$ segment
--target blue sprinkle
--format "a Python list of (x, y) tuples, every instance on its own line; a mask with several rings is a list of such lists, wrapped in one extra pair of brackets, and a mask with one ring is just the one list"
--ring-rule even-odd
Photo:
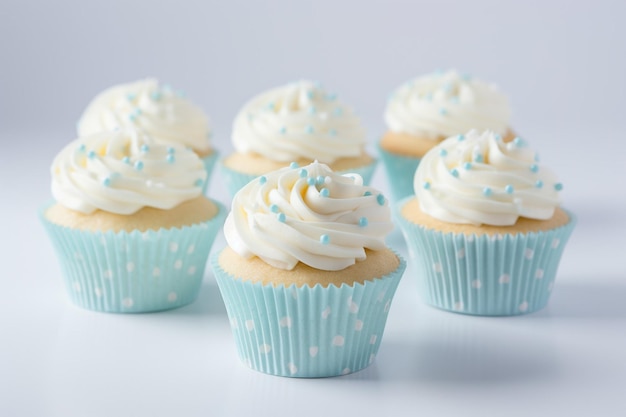
[(203, 185), (204, 181), (201, 179), (197, 179), (194, 184), (195, 186), (200, 187)]
[(299, 174), (300, 177), (302, 178), (307, 177), (308, 173), (308, 171), (307, 170), (303, 168), (304, 169), (300, 169)]
[(77, 150), (81, 152), (83, 152), (87, 149), (86, 148), (85, 144), (82, 144), (78, 146)]
[(482, 163), (483, 161), (483, 156), (481, 154), (477, 154), (474, 158), (474, 161), (478, 163)]
[(298, 168), (299, 166), (297, 162), (291, 162), (290, 164), (290, 168), (293, 169)]
[(282, 223), (284, 223), (286, 220), (286, 215), (283, 213), (279, 213), (277, 216), (277, 220)]
[(366, 191), (364, 194), (364, 196), (370, 196), (373, 194), (369, 191)]
[(311, 101), (314, 97), (314, 92), (311, 90), (307, 92), (307, 96)]
[(499, 134), (495, 134), (494, 136), (496, 141), (500, 141), (502, 140), (502, 136)]
[(135, 100), (136, 96), (136, 94), (132, 93), (128, 93), (126, 96), (126, 97), (128, 101), (132, 101)]
[(328, 188), (322, 188), (320, 192), (320, 196), (323, 197), (329, 197), (329, 193), (330, 193)]
[(166, 158), (167, 162), (171, 164), (173, 164), (175, 161), (175, 156), (172, 154), (168, 154)]
[(439, 153), (441, 157), (443, 157), (447, 156), (447, 151), (445, 149), (441, 149)]
[(377, 196), (377, 200), (378, 204), (382, 206), (383, 205), (385, 204), (385, 198), (382, 194), (378, 194)]
[(144, 165), (145, 164), (141, 161), (136, 161), (134, 165), (134, 168), (139, 171), (143, 169)]
[(275, 204), (271, 204), (269, 208), (273, 213), (278, 213), (279, 211), (279, 207)]
[(259, 181), (261, 185), (266, 183), (267, 182), (267, 178), (265, 176), (261, 176), (260, 178), (259, 176)]
[(88, 152), (87, 157), (90, 159), (94, 159), (96, 157), (96, 153), (92, 150)]
[(130, 164), (130, 159), (127, 155), (126, 157), (122, 158), (122, 162), (128, 164)]
[(145, 153), (149, 151), (149, 146), (147, 144), (143, 144), (140, 149), (141, 151), (141, 152)]
[(325, 182), (325, 177), (321, 175), (318, 175), (316, 179), (316, 183), (319, 185), (323, 185)]
[(535, 173), (538, 172), (539, 168), (538, 165), (534, 164), (533, 164), (529, 166), (531, 167), (530, 168), (531, 172)]
[(430, 182), (427, 181), (423, 183), (423, 187), (425, 190), (429, 190), (431, 187), (431, 186)]
[(162, 94), (160, 91), (156, 90), (157, 91), (153, 91), (150, 96), (153, 101), (157, 101), (161, 100), (162, 96)]
[(105, 177), (102, 182), (102, 185), (106, 187), (109, 187), (111, 184), (111, 179), (109, 177)]
[(459, 141), (463, 141), (465, 138), (465, 136), (461, 134), (460, 133), (457, 137), (458, 142)]
[(450, 172), (454, 177), (458, 177), (459, 175), (459, 173), (457, 169), (455, 168), (453, 168)]
[(273, 102), (269, 102), (271, 103), (268, 103), (267, 108), (269, 110), (274, 110), (275, 108), (275, 104)]
[(328, 245), (330, 243), (330, 239), (329, 235), (325, 234), (324, 234), (320, 236), (320, 243), (324, 245)]
[(561, 191), (563, 189), (563, 185), (561, 183), (557, 183), (554, 185), (554, 189), (557, 191)]
[(466, 170), (470, 170), (472, 166), (470, 162), (465, 162), (463, 165), (464, 169)]
[(167, 149), (167, 153), (170, 154), (174, 154), (175, 152), (175, 148), (171, 147), (168, 147)]
[(307, 184), (310, 186), (312, 186), (316, 184), (316, 179), (312, 177), (308, 177), (307, 180)]
[(491, 196), (492, 194), (492, 189), (489, 187), (485, 187), (483, 190), (483, 195), (487, 197)]
[(137, 115), (133, 113), (128, 116), (128, 117), (131, 122), (132, 122), (136, 121), (137, 117)]
[(334, 109), (333, 114), (336, 116), (341, 116), (343, 113), (343, 109), (339, 107), (338, 107)]
[(312, 115), (316, 113), (316, 109), (315, 106), (311, 106), (308, 110), (308, 113)]
[(313, 126), (309, 125), (305, 127), (305, 133), (310, 134), (311, 134), (315, 131), (314, 130)]
[(513, 141), (513, 142), (517, 147), (521, 147), (524, 146), (524, 140), (519, 137), (515, 137)]
[(330, 129), (329, 131), (329, 135), (332, 136), (337, 136), (337, 130), (335, 129)]
[(535, 183), (535, 187), (540, 188), (544, 187), (542, 186), (544, 185), (542, 180), (537, 180)]
[(439, 113), (443, 116), (447, 115), (448, 113), (447, 109), (443, 108), (440, 108)]
[(361, 217), (359, 220), (359, 226), (362, 227), (366, 227), (368, 224), (368, 219), (365, 217)]
[(505, 192), (508, 194), (512, 194), (514, 191), (514, 187), (511, 185), (506, 185), (505, 188)]
[(279, 133), (284, 135), (285, 133), (286, 135), (287, 130), (285, 126), (284, 126), (279, 129)]
[(335, 93), (328, 93), (326, 96), (327, 100), (333, 101), (336, 100), (337, 96), (337, 94)]

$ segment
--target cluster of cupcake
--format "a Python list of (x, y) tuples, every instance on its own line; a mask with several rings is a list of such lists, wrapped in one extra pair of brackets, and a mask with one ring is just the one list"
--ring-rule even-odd
[(492, 86), (452, 71), (418, 78), (399, 88), (391, 97), (385, 117), (390, 129), (378, 146), (389, 177), (394, 205), (379, 191), (369, 186), (377, 160), (366, 153), (366, 133), (355, 113), (316, 83), (301, 81), (263, 93), (247, 103), (235, 119), (232, 138), (235, 152), (219, 161), (220, 172), (233, 198), (230, 213), (222, 204), (206, 197), (208, 180), (219, 153), (211, 147), (207, 116), (181, 93), (152, 79), (115, 87), (100, 94), (88, 106), (78, 124), (78, 139), (63, 148), (51, 167), (53, 202), (45, 205), (39, 213), (58, 254), (68, 292), (75, 304), (93, 310), (124, 313), (166, 310), (191, 303), (198, 295), (213, 241), (223, 224), (228, 246), (212, 255), (210, 263), (224, 300), (240, 358), (253, 369), (272, 374), (299, 377), (333, 376), (357, 371), (371, 364), (377, 353), (394, 293), (407, 262), (384, 242), (393, 227), (391, 206), (404, 233), (425, 301), (442, 309), (470, 314), (511, 315), (535, 311), (546, 305), (562, 251), (575, 224), (574, 215), (558, 207), (561, 185), (549, 169), (539, 165), (538, 156), (509, 127), (510, 112), (506, 98)]

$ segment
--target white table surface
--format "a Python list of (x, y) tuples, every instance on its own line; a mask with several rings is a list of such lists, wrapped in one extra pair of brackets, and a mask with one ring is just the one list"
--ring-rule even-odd
[[(565, 416), (626, 416), (626, 299), (625, 188), (618, 176), (596, 187), (611, 165), (618, 167), (625, 152), (609, 152), (603, 159), (586, 149), (559, 159), (556, 146), (548, 146), (548, 156), (567, 187), (566, 206), (576, 212), (580, 220), (563, 257), (550, 305), (541, 312), (510, 318), (483, 318), (446, 313), (426, 306), (418, 299), (415, 272), (411, 262), (398, 289), (377, 359), (367, 370), (343, 377), (320, 379), (294, 379), (268, 376), (245, 368), (237, 358), (224, 307), (212, 273), (207, 269), (199, 299), (187, 307), (155, 314), (121, 315), (90, 312), (73, 306), (66, 297), (54, 251), (36, 217), (36, 207), (50, 198), (48, 166), (64, 141), (61, 137), (42, 133), (12, 133), (13, 147), (0, 157), (0, 184), (7, 199), (2, 202), (0, 257), (4, 271), (0, 295), (0, 416), (220, 416), (267, 415), (330, 416), (334, 415), (517, 416), (542, 415)], [(388, 243), (406, 256), (406, 247), (398, 230), (389, 237)], [(229, 199), (214, 172), (212, 195), (227, 203)], [(383, 170), (379, 168), (374, 184), (386, 189)], [(579, 162), (591, 160), (594, 168), (581, 172)], [(220, 235), (213, 249), (224, 247), (224, 238)]]

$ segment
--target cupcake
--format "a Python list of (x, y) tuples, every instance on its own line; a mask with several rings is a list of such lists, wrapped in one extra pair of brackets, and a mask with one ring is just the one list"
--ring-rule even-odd
[(350, 108), (341, 103), (334, 94), (328, 93), (319, 84), (308, 81), (300, 81), (264, 92), (247, 103), (235, 118), (232, 137), (235, 152), (223, 160), (221, 166), (227, 186), (232, 195), (250, 181), (258, 176), (287, 166), (294, 161), (301, 165), (307, 165), (315, 160), (326, 164), (339, 173), (357, 173), (361, 175), (365, 184), (369, 184), (375, 168), (376, 160), (366, 153), (366, 133), (359, 119)]
[(506, 142), (515, 138), (509, 127), (511, 112), (507, 98), (495, 86), (473, 78), (459, 74), (455, 71), (435, 73), (417, 78), (402, 85), (391, 96), (386, 107), (385, 118), (388, 130), (379, 143), (379, 152), (389, 178), (393, 198), (397, 201), (413, 194), (413, 176), (420, 160), (426, 153), (444, 139), (453, 135), (462, 134), (472, 129), (485, 130), (489, 129), (503, 136)]
[(39, 214), (56, 250), (69, 296), (75, 304), (88, 309), (108, 312), (133, 313), (170, 309), (190, 303), (197, 297), (211, 245), (225, 217), (225, 207), (202, 196), (202, 187), (207, 175), (202, 162), (195, 153), (178, 143), (166, 145), (135, 129), (127, 128), (80, 138), (66, 146), (54, 160), (51, 170), (54, 201), (44, 205)]
[(387, 199), (374, 189), (364, 185), (360, 175), (341, 176), (335, 173), (326, 165), (315, 162), (302, 168), (293, 165), (265, 175), (250, 182), (235, 195), (224, 229), (228, 247), (212, 256), (211, 263), (228, 313), (238, 352), (242, 361), (254, 370), (276, 375), (295, 377), (324, 377), (345, 374), (365, 368), (373, 361), (378, 350), (392, 298), (406, 264), (394, 251), (385, 247), (384, 238), (393, 229)]
[[(125, 127), (139, 128), (151, 136), (154, 141), (161, 143), (175, 143), (192, 149), (202, 160), (209, 176), (217, 159), (217, 151), (212, 148), (210, 142), (211, 132), (208, 119), (203, 111), (186, 98), (181, 90), (176, 91), (167, 85), (160, 85), (156, 79), (145, 79), (137, 82), (113, 86), (96, 96), (87, 107), (79, 121), (77, 127), (79, 137), (85, 137), (102, 132)], [(208, 178), (204, 183), (204, 193), (209, 182)]]
[(529, 313), (543, 308), (548, 302), (562, 253), (576, 222), (573, 213), (559, 207), (559, 192), (563, 187), (553, 172), (540, 164), (537, 154), (519, 137), (508, 143), (493, 131), (474, 131), (446, 139), (425, 155), (415, 173), (414, 182), (415, 195), (400, 202), (398, 218), (412, 257), (416, 260), (421, 295), (427, 303), (442, 309), (474, 315), (511, 315)]

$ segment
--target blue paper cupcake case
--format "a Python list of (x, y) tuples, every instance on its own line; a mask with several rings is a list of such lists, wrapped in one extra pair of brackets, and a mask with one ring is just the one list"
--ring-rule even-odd
[(319, 285), (308, 287), (264, 285), (236, 278), (223, 270), (218, 261), (219, 253), (212, 255), (211, 264), (226, 306), (239, 357), (249, 367), (260, 372), (287, 377), (327, 377), (347, 374), (361, 370), (373, 362), (381, 342), (388, 313), (395, 291), (406, 266), (405, 262), (401, 257), (399, 268), (384, 277), (360, 284), (323, 287)]
[(550, 296), (561, 256), (576, 223), (576, 217), (569, 211), (570, 220), (567, 224), (552, 230), (520, 234), (484, 235), (480, 236), (439, 232), (425, 228), (410, 222), (400, 215), (398, 210), (397, 217), (407, 243), (411, 259), (415, 261), (418, 286), (421, 296), (426, 303), (445, 310), (466, 314), (492, 316), (506, 316), (530, 313), (545, 308)]
[(207, 177), (203, 185), (203, 195), (206, 195), (210, 181), (211, 176), (215, 165), (219, 157), (219, 152), (214, 149), (211, 154), (205, 157), (201, 158), (207, 173)]
[[(228, 191), (232, 198), (238, 191), (254, 179), (258, 177), (257, 175), (243, 173), (231, 169), (220, 162), (219, 165), (219, 169), (223, 178)], [(336, 171), (340, 174), (353, 173), (359, 174), (363, 179), (365, 185), (369, 185), (372, 179), (377, 164), (377, 160), (373, 160), (371, 163), (365, 166), (344, 171)]]
[(378, 145), (378, 151), (387, 175), (389, 185), (393, 201), (397, 202), (406, 197), (414, 195), (414, 175), (421, 158), (397, 155), (386, 151)]
[(180, 228), (126, 232), (99, 232), (75, 230), (54, 224), (46, 219), (44, 213), (53, 203), (48, 204), (40, 209), (39, 216), (51, 239), (59, 259), (66, 288), (70, 298), (77, 306), (92, 310), (119, 313), (139, 313), (164, 310), (181, 307), (194, 301), (199, 292), (211, 246), (224, 221), (227, 210), (223, 205), (213, 201), (220, 208), (215, 217), (205, 222)]

